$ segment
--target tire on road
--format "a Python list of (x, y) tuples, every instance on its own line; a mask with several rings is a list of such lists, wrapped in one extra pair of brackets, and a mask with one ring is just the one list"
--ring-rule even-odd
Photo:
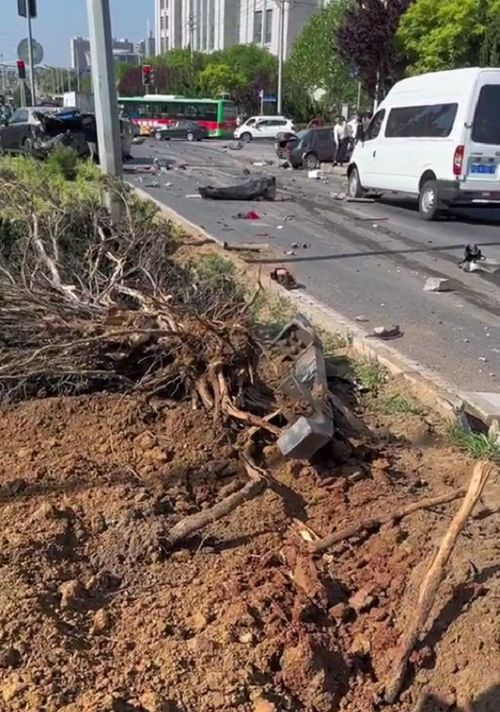
[(245, 132), (240, 136), (240, 140), (244, 143), (248, 143), (252, 141), (252, 134), (249, 132)]
[(161, 132), (159, 131), (156, 132), (155, 133), (155, 139), (158, 141), (164, 140)]
[(186, 140), (190, 142), (192, 142), (195, 140), (195, 136), (193, 132), (189, 131), (186, 135)]
[(314, 153), (307, 153), (303, 158), (303, 164), (305, 168), (309, 170), (313, 170), (319, 167), (320, 163), (317, 157)]
[(439, 202), (437, 181), (433, 179), (429, 179), (424, 182), (420, 190), (418, 203), (420, 215), (425, 221), (432, 221), (438, 219), (442, 213)]
[(347, 193), (350, 198), (361, 198), (366, 193), (362, 186), (358, 170), (356, 166), (353, 166), (349, 172), (348, 177), (348, 186)]

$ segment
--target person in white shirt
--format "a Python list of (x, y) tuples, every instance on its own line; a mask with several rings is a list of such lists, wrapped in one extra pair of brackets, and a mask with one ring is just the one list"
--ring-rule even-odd
[(342, 166), (346, 159), (346, 155), (349, 141), (349, 133), (347, 124), (345, 118), (342, 116), (338, 116), (333, 131), (333, 136), (336, 147), (336, 155), (334, 159), (334, 165), (338, 165)]

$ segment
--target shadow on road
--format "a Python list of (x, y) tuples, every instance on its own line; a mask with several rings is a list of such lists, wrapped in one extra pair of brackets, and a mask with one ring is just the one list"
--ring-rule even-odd
[(500, 712), (500, 683), (499, 683), (461, 707), (455, 706), (450, 706), (450, 703), (432, 694), (428, 693), (420, 700), (414, 712)]

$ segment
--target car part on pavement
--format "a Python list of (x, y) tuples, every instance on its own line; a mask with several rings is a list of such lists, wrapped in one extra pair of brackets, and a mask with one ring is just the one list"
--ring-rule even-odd
[(253, 200), (260, 199), (274, 201), (276, 194), (276, 177), (260, 177), (247, 180), (238, 184), (223, 187), (207, 185), (199, 187), (200, 196), (206, 199), (221, 200)]
[(298, 285), (294, 277), (286, 268), (282, 267), (278, 267), (271, 271), (270, 276), (273, 281), (275, 281), (286, 289), (290, 290), (298, 288)]

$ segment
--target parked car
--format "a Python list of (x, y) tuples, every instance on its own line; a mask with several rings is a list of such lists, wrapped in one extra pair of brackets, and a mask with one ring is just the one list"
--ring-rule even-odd
[(335, 146), (333, 136), (333, 127), (310, 128), (299, 132), (294, 138), (284, 139), (284, 147), (279, 149), (283, 152), (283, 157), (289, 160), (294, 169), (302, 167), (309, 169), (317, 168), (321, 162), (333, 162), (335, 154)]
[(158, 140), (184, 139), (188, 141), (200, 141), (209, 137), (208, 131), (203, 127), (193, 121), (187, 120), (180, 120), (167, 127), (156, 128), (154, 136)]
[(466, 68), (427, 74), (406, 79), (396, 84), (382, 103), (355, 148), (348, 169), (348, 192), (351, 197), (360, 197), (367, 189), (382, 194), (386, 192), (400, 192), (418, 198), (420, 214), (424, 220), (433, 220), (452, 206), (500, 207), (500, 70), (491, 68)]
[(246, 142), (256, 139), (276, 139), (277, 135), (282, 132), (286, 132), (295, 133), (296, 131), (292, 121), (282, 116), (252, 116), (234, 131), (234, 138)]

